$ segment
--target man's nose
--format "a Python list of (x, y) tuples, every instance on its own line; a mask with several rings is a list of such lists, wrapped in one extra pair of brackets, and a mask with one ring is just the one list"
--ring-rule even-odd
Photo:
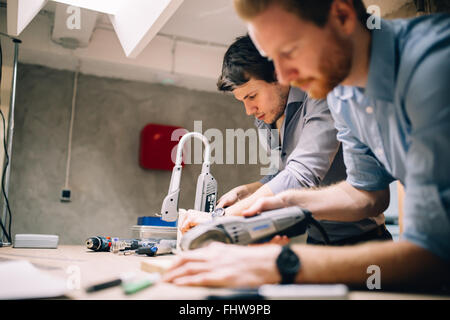
[(245, 108), (246, 110), (246, 114), (249, 116), (256, 114), (258, 109), (256, 105), (254, 103), (250, 102), (244, 102)]
[(298, 79), (299, 78), (299, 74), (296, 68), (295, 68), (290, 64), (280, 59), (278, 60), (274, 60), (274, 63), (278, 82), (283, 85), (288, 85), (293, 81)]

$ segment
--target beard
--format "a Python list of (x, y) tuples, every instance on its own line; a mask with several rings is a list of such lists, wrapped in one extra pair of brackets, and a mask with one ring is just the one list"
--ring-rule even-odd
[(278, 88), (276, 103), (276, 107), (272, 110), (270, 120), (269, 118), (267, 122), (270, 124), (274, 124), (277, 120), (281, 118), (281, 117), (284, 113), (286, 106), (289, 91), (288, 89), (287, 93), (283, 91), (281, 87)]
[(299, 79), (292, 82), (292, 85), (299, 87), (303, 85), (310, 84), (307, 92), (313, 99), (324, 99), (327, 95), (330, 92), (347, 78), (350, 72), (352, 66), (353, 50), (353, 43), (349, 40), (342, 38), (334, 32), (333, 33), (331, 39), (328, 43), (330, 43), (321, 51), (319, 58), (319, 71), (321, 75), (321, 78)]

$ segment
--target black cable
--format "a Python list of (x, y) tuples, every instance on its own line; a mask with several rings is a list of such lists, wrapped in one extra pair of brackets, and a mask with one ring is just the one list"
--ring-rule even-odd
[[(7, 151), (7, 147), (6, 140), (4, 137), (3, 145), (4, 145), (4, 149), (6, 161), (3, 169), (1, 183), (2, 193), (4, 197), (9, 217), (8, 229), (8, 233), (7, 237), (9, 242), (11, 242), (11, 232), (12, 216), (8, 198), (5, 191), (4, 182), (5, 175), (9, 164), (9, 156)], [(6, 136), (5, 127), (5, 118), (3, 113), (0, 108), (0, 114), (2, 118), (4, 135), (5, 138)], [(7, 222), (5, 218), (5, 227), (7, 224)]]
[(318, 230), (321, 234), (324, 241), (327, 246), (328, 244), (329, 246), (330, 242), (329, 238), (325, 230), (321, 224), (316, 220), (314, 218), (310, 217), (309, 220), (310, 225), (312, 225), (318, 229)]
[[(12, 216), (7, 195), (6, 194), (4, 186), (4, 179), (7, 168), (9, 164), (9, 156), (7, 151), (6, 140), (6, 132), (5, 117), (0, 107), (0, 113), (2, 118), (3, 124), (3, 142), (5, 153), (5, 157), (6, 161), (3, 170), (1, 184), (2, 189), (2, 193), (4, 197), (8, 212), (9, 218), (9, 225), (7, 224), (7, 220), (5, 217), (5, 223), (4, 225), (0, 217), (0, 225), (3, 231), (3, 232), (9, 243), (12, 243), (11, 236), (11, 232)], [(2, 77), (2, 48), (0, 42), (0, 87), (1, 89)], [(6, 226), (8, 226), (8, 231), (7, 233)], [(1, 94), (0, 96), (0, 105), (1, 103)]]

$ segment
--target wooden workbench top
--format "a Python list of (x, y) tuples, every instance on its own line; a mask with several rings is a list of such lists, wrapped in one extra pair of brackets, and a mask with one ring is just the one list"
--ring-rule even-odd
[[(154, 257), (131, 255), (115, 254), (108, 252), (93, 252), (82, 246), (71, 246), (63, 245), (55, 249), (23, 249), (8, 247), (0, 248), (0, 263), (9, 260), (27, 260), (41, 270), (69, 281), (78, 272), (81, 285), (79, 289), (71, 290), (66, 296), (71, 299), (134, 299), (167, 300), (191, 300), (204, 299), (209, 295), (220, 295), (230, 293), (229, 289), (216, 289), (200, 287), (180, 287), (162, 282), (132, 295), (126, 295), (120, 286), (92, 293), (86, 293), (85, 288), (91, 285), (114, 279), (124, 272), (140, 272), (141, 262), (151, 259), (173, 259), (175, 255), (165, 255)], [(431, 295), (362, 291), (350, 291), (349, 299), (449, 299), (445, 297)]]

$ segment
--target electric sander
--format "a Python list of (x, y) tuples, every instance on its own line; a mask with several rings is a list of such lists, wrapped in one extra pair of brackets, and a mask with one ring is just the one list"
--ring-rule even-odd
[(254, 243), (262, 243), (268, 241), (277, 235), (286, 236), (290, 238), (304, 234), (309, 226), (317, 227), (324, 239), (325, 243), (329, 243), (328, 236), (320, 224), (314, 219), (309, 211), (296, 206), (283, 208), (264, 212), (259, 215), (250, 217), (236, 216), (225, 216), (196, 226), (184, 234), (180, 241), (180, 247), (183, 251), (202, 247), (212, 242), (219, 242), (231, 244), (246, 245)]

